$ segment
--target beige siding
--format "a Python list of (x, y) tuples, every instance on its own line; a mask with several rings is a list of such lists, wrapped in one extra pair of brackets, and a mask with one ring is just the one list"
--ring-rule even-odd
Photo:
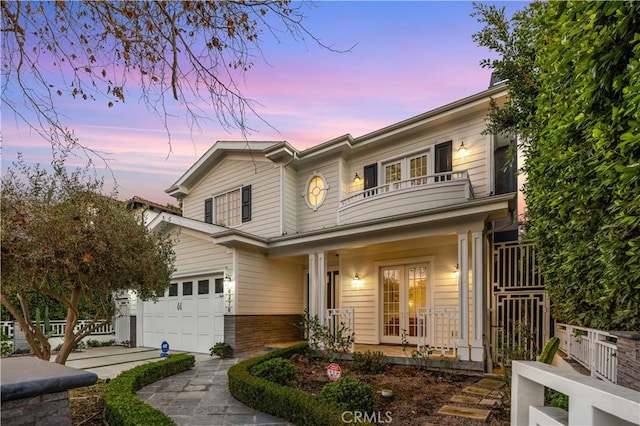
[(280, 220), (280, 172), (278, 167), (268, 160), (235, 155), (226, 157), (219, 163), (198, 183), (184, 200), (183, 205), (184, 216), (192, 219), (204, 221), (204, 200), (223, 193), (248, 185), (252, 185), (252, 220), (238, 225), (237, 229), (263, 237), (267, 237), (280, 235), (281, 231)]
[[(433, 281), (430, 285), (432, 306), (458, 306), (458, 295), (457, 280), (453, 274), (457, 261), (457, 239), (456, 235), (451, 235), (407, 242), (369, 247), (363, 256), (351, 250), (340, 254), (340, 266), (342, 278), (340, 301), (341, 307), (354, 307), (356, 342), (361, 343), (376, 344), (380, 342), (379, 329), (380, 318), (382, 314), (380, 304), (380, 289), (378, 281), (378, 268), (380, 264), (403, 264), (412, 263), (415, 258), (432, 258)], [(357, 271), (363, 279), (363, 286), (359, 288), (354, 288), (352, 278)]]
[(230, 267), (232, 263), (232, 256), (227, 253), (227, 249), (221, 246), (217, 246), (213, 244), (211, 239), (206, 235), (185, 229), (181, 229), (172, 232), (172, 236), (176, 239), (176, 243), (174, 247), (174, 251), (176, 255), (176, 270), (173, 274), (174, 277), (204, 273), (218, 272), (223, 273), (225, 266)]
[[(409, 153), (417, 153), (427, 149), (433, 161), (433, 148), (440, 143), (452, 141), (452, 153), (453, 171), (468, 170), (475, 196), (480, 197), (487, 195), (487, 169), (486, 136), (481, 133), (486, 129), (485, 119), (486, 113), (482, 112), (464, 116), (430, 128), (417, 134), (406, 136), (400, 141), (395, 141), (381, 144), (376, 148), (368, 149), (364, 151), (357, 151), (357, 155), (350, 158), (345, 172), (351, 179), (346, 181), (348, 192), (345, 197), (363, 190), (363, 180), (358, 184), (352, 182), (356, 172), (362, 178), (365, 165), (376, 163), (403, 156)], [(457, 150), (462, 140), (468, 148), (468, 155), (463, 159), (458, 158)], [(378, 176), (381, 185), (383, 176)]]
[(294, 234), (297, 230), (297, 199), (302, 197), (298, 197), (297, 184), (296, 179), (298, 178), (294, 169), (286, 167), (283, 169), (284, 189), (284, 201), (283, 216), (284, 224), (283, 229), (286, 234)]
[(259, 253), (247, 252), (237, 250), (237, 265), (236, 292), (237, 296), (236, 315), (288, 314), (302, 314), (302, 290), (301, 273), (302, 269), (300, 265), (280, 260), (270, 260)]
[[(337, 223), (337, 210), (341, 183), (339, 179), (339, 159), (333, 159), (315, 165), (311, 168), (302, 169), (298, 171), (297, 190), (297, 209), (298, 213), (297, 218), (298, 232), (305, 232), (335, 226)], [(306, 193), (306, 186), (308, 181), (316, 172), (323, 176), (329, 187), (326, 198), (323, 204), (315, 211), (310, 208), (302, 195)]]

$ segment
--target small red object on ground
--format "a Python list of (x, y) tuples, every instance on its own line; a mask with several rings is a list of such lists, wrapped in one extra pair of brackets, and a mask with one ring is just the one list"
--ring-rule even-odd
[(332, 381), (334, 381), (338, 380), (341, 376), (341, 368), (338, 364), (334, 363), (332, 363), (328, 365), (327, 370), (327, 374), (328, 378)]

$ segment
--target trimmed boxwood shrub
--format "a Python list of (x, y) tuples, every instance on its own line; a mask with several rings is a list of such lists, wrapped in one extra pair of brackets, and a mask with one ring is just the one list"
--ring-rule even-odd
[(146, 424), (161, 425), (176, 425), (173, 421), (163, 413), (142, 401), (135, 395), (136, 391), (147, 385), (169, 376), (191, 369), (195, 364), (195, 357), (190, 354), (176, 354), (170, 356), (165, 360), (144, 364), (123, 372), (111, 381), (107, 386), (104, 393), (105, 410), (104, 419), (111, 426), (130, 426)]
[(342, 411), (333, 406), (319, 401), (317, 397), (287, 386), (282, 386), (259, 377), (251, 375), (249, 370), (263, 362), (276, 358), (288, 359), (295, 354), (305, 352), (308, 348), (308, 344), (305, 343), (274, 351), (262, 356), (251, 358), (237, 364), (229, 369), (228, 374), (230, 392), (236, 399), (257, 410), (286, 420), (295, 424), (308, 426), (319, 425), (343, 425), (344, 423), (341, 418)]
[(319, 400), (328, 404), (331, 404), (343, 410), (369, 412), (373, 410), (376, 404), (376, 398), (375, 389), (371, 386), (363, 383), (357, 379), (347, 377), (343, 377), (337, 381), (324, 386), (319, 396)]
[(251, 374), (281, 385), (289, 385), (292, 381), (296, 379), (296, 373), (295, 366), (288, 360), (281, 358), (272, 358), (263, 362), (253, 366), (250, 370)]
[(384, 354), (380, 351), (368, 351), (364, 352), (355, 352), (353, 355), (353, 370), (366, 374), (379, 374), (384, 372), (388, 366), (388, 362)]

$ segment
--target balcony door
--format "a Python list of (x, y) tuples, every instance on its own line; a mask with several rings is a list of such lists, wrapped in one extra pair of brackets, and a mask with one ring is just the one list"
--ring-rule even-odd
[(380, 268), (381, 310), (382, 315), (381, 334), (380, 339), (382, 343), (400, 344), (405, 339), (408, 344), (417, 344), (418, 332), (418, 309), (428, 307), (431, 264), (427, 263), (385, 266)]

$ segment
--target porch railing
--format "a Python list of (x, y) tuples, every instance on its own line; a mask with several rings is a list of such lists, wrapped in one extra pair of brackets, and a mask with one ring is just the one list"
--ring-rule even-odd
[(354, 352), (355, 348), (355, 339), (353, 338), (354, 328), (354, 308), (333, 308), (331, 309), (327, 309), (327, 314), (325, 320), (326, 325), (331, 333), (336, 339), (340, 337), (343, 339), (351, 337), (349, 347), (350, 352)]
[[(469, 181), (467, 170), (453, 172), (437, 173), (432, 175), (417, 177), (405, 180), (397, 181), (367, 189), (357, 193), (340, 201), (340, 207), (344, 207), (367, 198), (378, 196), (393, 191), (415, 188), (430, 185), (455, 181)], [(470, 184), (468, 190), (467, 198), (473, 198), (473, 192)]]
[(449, 356), (453, 357), (457, 356), (457, 352), (456, 344), (458, 325), (458, 310), (457, 306), (444, 306), (440, 307), (418, 308), (418, 351), (423, 351), (427, 347), (432, 351), (439, 352), (441, 356)]
[[(65, 335), (66, 325), (66, 321), (62, 320), (54, 320), (49, 322), (51, 329), (51, 337), (61, 337)], [(4, 335), (11, 339), (14, 337), (14, 321), (1, 321), (0, 326)], [(114, 331), (112, 323), (108, 323), (91, 332), (92, 335), (104, 335), (113, 334)], [(91, 321), (89, 320), (79, 320), (73, 330), (77, 331), (85, 325)], [(45, 332), (45, 327), (43, 322), (40, 326), (43, 332)], [(35, 322), (33, 322), (34, 326)]]
[(592, 377), (596, 377), (615, 384), (617, 380), (617, 337), (605, 331), (557, 323), (555, 324), (555, 334), (560, 340), (560, 350), (564, 352), (569, 358), (574, 360), (589, 370)]

